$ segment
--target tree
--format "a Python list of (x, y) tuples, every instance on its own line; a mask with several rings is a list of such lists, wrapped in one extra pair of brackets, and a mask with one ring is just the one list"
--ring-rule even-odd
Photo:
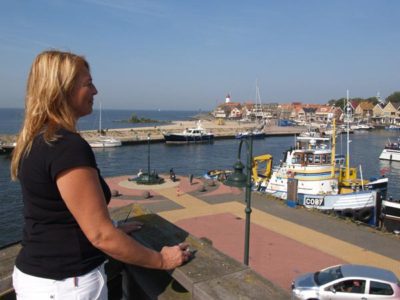
[(377, 98), (375, 97), (370, 97), (366, 99), (366, 101), (372, 103), (374, 106), (379, 102)]
[(400, 101), (400, 92), (398, 91), (396, 92), (395, 92), (390, 95), (386, 98), (386, 102), (399, 103)]
[(336, 106), (336, 100), (334, 99), (332, 99), (328, 101), (328, 105), (331, 106)]

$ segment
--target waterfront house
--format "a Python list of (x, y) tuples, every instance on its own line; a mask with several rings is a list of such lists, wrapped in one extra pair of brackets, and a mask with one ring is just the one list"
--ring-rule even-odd
[(282, 119), (286, 119), (287, 120), (291, 118), (293, 108), (291, 104), (280, 104), (278, 107), (278, 118)]
[(364, 121), (368, 123), (373, 115), (373, 111), (374, 107), (372, 103), (363, 101), (364, 102), (360, 102), (357, 106), (354, 111), (354, 120), (357, 121)]
[(221, 118), (225, 119), (227, 117), (226, 113), (224, 109), (220, 107), (217, 107), (212, 113), (212, 115), (216, 118)]
[(300, 124), (304, 124), (306, 121), (305, 113), (303, 108), (301, 107), (296, 107), (292, 110), (291, 114), (290, 119), (294, 120), (298, 123)]
[(375, 124), (384, 124), (384, 104), (380, 102), (374, 106), (372, 113), (372, 119)]
[(242, 116), (242, 110), (241, 105), (239, 102), (238, 105), (233, 105), (229, 108), (231, 108), (229, 115), (229, 119), (240, 119)]
[(315, 121), (321, 123), (326, 124), (332, 120), (334, 118), (338, 121), (340, 116), (342, 113), (342, 111), (340, 107), (331, 106), (327, 105), (322, 105), (317, 108), (315, 114)]
[(399, 124), (400, 122), (400, 115), (399, 111), (400, 103), (396, 103), (388, 102), (383, 109), (383, 115), (384, 123), (387, 124)]
[(245, 102), (242, 106), (242, 117), (248, 119), (250, 119), (252, 110), (253, 110), (254, 104), (250, 102)]
[(316, 115), (315, 115), (317, 108), (313, 107), (303, 107), (303, 109), (305, 116), (305, 121), (308, 122), (315, 122), (316, 120)]
[(242, 115), (242, 106), (240, 103), (236, 102), (226, 102), (224, 103), (219, 105), (212, 113), (215, 118), (219, 118), (240, 119)]
[(266, 104), (262, 104), (262, 109), (264, 113), (265, 118), (269, 119), (273, 118), (277, 118), (277, 109), (279, 104), (277, 103), (264, 103)]

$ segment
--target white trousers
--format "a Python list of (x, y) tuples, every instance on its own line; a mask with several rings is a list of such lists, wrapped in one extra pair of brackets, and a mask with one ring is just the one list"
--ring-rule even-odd
[(46, 299), (53, 300), (67, 300), (71, 299), (82, 300), (107, 300), (107, 278), (104, 269), (104, 263), (90, 272), (84, 275), (76, 277), (72, 277), (61, 280), (55, 280), (32, 276), (22, 272), (18, 268), (14, 267), (13, 276), (13, 284), (17, 300), (42, 300)]

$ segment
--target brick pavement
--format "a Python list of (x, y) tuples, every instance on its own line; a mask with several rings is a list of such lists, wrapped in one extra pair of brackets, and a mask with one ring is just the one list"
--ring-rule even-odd
[[(374, 231), (348, 224), (340, 220), (331, 220), (319, 213), (315, 214), (282, 206), (274, 208), (264, 209), (264, 201), (271, 201), (258, 195), (255, 200), (251, 217), (250, 246), (250, 267), (269, 280), (288, 290), (292, 279), (302, 273), (309, 272), (340, 263), (355, 263), (379, 266), (393, 271), (400, 277), (399, 257), (393, 252), (382, 253), (380, 247), (394, 247), (399, 250), (400, 240), (390, 236), (379, 235)], [(139, 203), (197, 237), (205, 237), (210, 240), (216, 248), (239, 261), (243, 261), (245, 216), (242, 191), (222, 185), (218, 182), (214, 184), (196, 177), (191, 185), (186, 177), (178, 177), (178, 182), (171, 182), (167, 177), (165, 184), (153, 186), (143, 186), (127, 180), (128, 176), (120, 176), (106, 179), (111, 189), (117, 190), (123, 195), (112, 199), (110, 206), (118, 206), (133, 203)], [(357, 240), (345, 237), (353, 230), (353, 235), (363, 235), (363, 242), (351, 242)], [(152, 198), (144, 200), (142, 196), (144, 191), (151, 192)], [(319, 231), (313, 222), (329, 228)], [(324, 221), (334, 224), (330, 226), (322, 225)]]

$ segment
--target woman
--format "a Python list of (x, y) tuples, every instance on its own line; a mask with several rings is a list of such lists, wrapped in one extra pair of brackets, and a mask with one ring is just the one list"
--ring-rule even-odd
[(13, 283), (18, 299), (107, 299), (106, 279), (104, 273), (105, 254), (123, 262), (150, 268), (170, 270), (190, 259), (186, 244), (163, 248), (160, 252), (144, 247), (119, 229), (114, 227), (106, 207), (111, 197), (110, 190), (98, 170), (93, 152), (87, 142), (77, 133), (76, 126), (78, 119), (92, 112), (93, 101), (97, 91), (92, 82), (89, 65), (83, 57), (71, 53), (58, 51), (45, 51), (37, 56), (32, 65), (28, 79), (23, 127), (18, 137), (11, 164), (11, 179), (20, 181), (23, 197), (25, 222), (22, 241), (22, 248), (16, 260), (13, 276)]

